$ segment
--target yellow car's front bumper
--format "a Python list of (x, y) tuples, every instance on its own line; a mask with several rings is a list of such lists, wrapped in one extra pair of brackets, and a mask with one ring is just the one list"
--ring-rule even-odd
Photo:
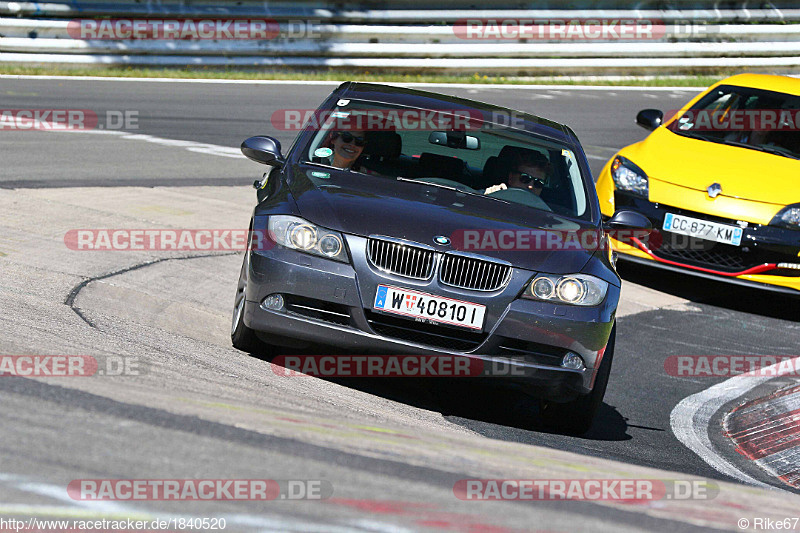
[(766, 289), (800, 296), (800, 277), (773, 275), (756, 273), (733, 275), (726, 273), (666, 260), (655, 256), (652, 251), (648, 253), (637, 247), (616, 240), (612, 238), (611, 242), (614, 250), (618, 252), (621, 259), (650, 265), (669, 270), (683, 272), (697, 276)]
[[(604, 168), (597, 183), (597, 189), (604, 217), (611, 217), (616, 210), (632, 210), (647, 216), (653, 225), (654, 231), (648, 239), (627, 239), (623, 242), (612, 237), (612, 246), (622, 259), (703, 277), (787, 293), (800, 296), (800, 232), (767, 225), (776, 209), (774, 205), (733, 198), (718, 198), (719, 202), (710, 200), (704, 192), (650, 179), (650, 194), (648, 199), (615, 190), (608, 163)], [(674, 249), (674, 244), (666, 245), (677, 235), (661, 230), (667, 212), (745, 227), (741, 246), (737, 247), (705, 241), (706, 250), (695, 253)]]

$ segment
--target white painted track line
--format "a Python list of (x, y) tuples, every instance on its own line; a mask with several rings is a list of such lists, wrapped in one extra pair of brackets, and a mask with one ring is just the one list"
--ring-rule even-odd
[[(746, 483), (776, 490), (783, 490), (756, 480), (740, 470), (716, 451), (709, 439), (709, 423), (714, 414), (725, 404), (742, 396), (759, 385), (782, 375), (778, 367), (783, 363), (777, 363), (759, 371), (759, 376), (744, 374), (735, 376), (686, 398), (676, 405), (670, 416), (670, 422), (673, 433), (681, 442), (717, 471)], [(794, 365), (798, 363), (797, 359), (793, 361)], [(775, 375), (769, 375), (774, 371)]]
[(67, 129), (63, 130), (54, 129), (52, 130), (40, 130), (49, 133), (87, 134), (102, 135), (112, 135), (122, 139), (142, 141), (154, 144), (185, 149), (189, 151), (210, 155), (240, 159), (244, 157), (239, 148), (198, 142), (172, 139), (163, 138), (150, 135), (118, 130), (71, 130)]

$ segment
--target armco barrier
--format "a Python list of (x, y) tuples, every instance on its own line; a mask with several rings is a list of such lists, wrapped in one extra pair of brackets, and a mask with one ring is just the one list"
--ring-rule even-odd
[(120, 0), (115, 2), (74, 1), (48, 2), (0, 1), (0, 15), (46, 17), (109, 16), (259, 16), (278, 18), (313, 18), (327, 21), (381, 23), (451, 23), (466, 17), (477, 18), (529, 18), (534, 15), (538, 18), (645, 18), (669, 21), (679, 20), (759, 22), (783, 22), (800, 19), (800, 9), (795, 2), (783, 0), (757, 4), (740, 1), (740, 7), (720, 6), (720, 2), (713, 0), (688, 2), (679, 0), (671, 4), (680, 7), (668, 9), (630, 9), (630, 3), (623, 0), (581, 1), (571, 2), (572, 9), (559, 9), (564, 3), (557, 0), (538, 2), (497, 2), (489, 9), (473, 9), (474, 2), (467, 0), (438, 0), (439, 9), (429, 9), (420, 6), (419, 0), (394, 0), (390, 2), (373, 0), (324, 2), (319, 0), (289, 0), (270, 2), (243, 0), (235, 2), (179, 0), (163, 1)]
[[(347, 2), (327, 5), (316, 0), (268, 3), (245, 0), (234, 4), (199, 1), (147, 2), (124, 0), (117, 2), (0, 2), (0, 63), (174, 66), (192, 65), (258, 67), (395, 69), (399, 70), (527, 74), (563, 72), (622, 73), (641, 71), (662, 73), (743, 68), (795, 72), (800, 66), (800, 8), (712, 9), (709, 2), (682, 3), (686, 8), (664, 10), (644, 9), (618, 9), (620, 2), (606, 0), (607, 9), (573, 9), (533, 9), (466, 10), (459, 0), (442, 0), (436, 10), (415, 8), (411, 0), (392, 1), (392, 9), (378, 9), (383, 3), (365, 0), (362, 8), (349, 8)], [(255, 40), (76, 39), (68, 29), (70, 22), (82, 18), (132, 18), (223, 19), (237, 17), (270, 18), (280, 31), (274, 38)], [(662, 31), (654, 38), (646, 41), (617, 37), (590, 40), (529, 39), (466, 39), (453, 25), (466, 19), (519, 20), (557, 20), (616, 19), (657, 21)], [(291, 27), (302, 23), (307, 32), (292, 36)]]
[(575, 57), (596, 58), (672, 57), (679, 58), (711, 56), (800, 56), (800, 41), (765, 42), (703, 43), (686, 42), (672, 43), (625, 43), (621, 42), (565, 43), (457, 43), (437, 44), (434, 48), (425, 43), (334, 43), (311, 40), (296, 42), (264, 41), (177, 41), (168, 44), (162, 41), (142, 40), (123, 41), (13, 38), (1, 38), (0, 47), (4, 52), (55, 54), (141, 54), (255, 56), (300, 56), (346, 58), (370, 57), (387, 58), (415, 57), (422, 58), (534, 58), (559, 56), (563, 58)]

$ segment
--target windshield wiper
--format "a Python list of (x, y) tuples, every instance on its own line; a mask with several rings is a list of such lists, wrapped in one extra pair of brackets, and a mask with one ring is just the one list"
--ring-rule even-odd
[(754, 145), (733, 140), (729, 140), (703, 136), (695, 133), (684, 131), (678, 131), (672, 130), (674, 133), (696, 139), (743, 148), (750, 149), (794, 159), (800, 159), (800, 156), (788, 150), (773, 146), (761, 145)]
[(312, 165), (320, 167), (327, 169), (331, 169), (339, 171), (357, 172), (349, 168), (337, 167), (323, 163), (312, 161), (302, 161), (303, 164)]
[(439, 184), (425, 181), (418, 179), (411, 179), (398, 176), (397, 181), (420, 184), (458, 192), (473, 196), (485, 198), (497, 201), (505, 202), (504, 200), (486, 195), (482, 192), (466, 190), (448, 185)]
[(422, 179), (411, 179), (400, 176), (396, 178), (399, 181), (428, 185), (443, 189), (456, 191), (474, 195), (483, 196), (483, 194), (474, 192), (449, 185), (440, 184), (426, 181)]
[(777, 147), (765, 145), (753, 145), (731, 140), (723, 140), (722, 142), (727, 145), (757, 150), (775, 155), (778, 155), (794, 159), (800, 159), (797, 155), (788, 150), (782, 149)]
[(724, 140), (720, 140), (720, 142), (727, 145), (745, 148), (754, 149), (758, 149), (758, 147), (757, 146), (742, 142), (733, 140), (726, 140), (722, 139)]
[(719, 142), (716, 140), (690, 131), (684, 130), (672, 129), (671, 131), (676, 134), (695, 139), (708, 141), (715, 142)]
[(789, 150), (773, 146), (769, 146), (759, 145), (758, 149), (775, 155), (779, 155), (790, 158), (795, 159), (800, 159), (800, 156)]

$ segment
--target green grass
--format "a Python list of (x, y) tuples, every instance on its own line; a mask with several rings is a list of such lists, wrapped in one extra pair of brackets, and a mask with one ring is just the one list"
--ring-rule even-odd
[(100, 76), (121, 77), (141, 77), (217, 79), (264, 80), (310, 80), (329, 81), (352, 80), (380, 82), (410, 83), (414, 82), (441, 83), (504, 84), (512, 85), (519, 84), (639, 86), (676, 86), (705, 87), (732, 73), (722, 73), (718, 75), (697, 75), (656, 77), (644, 76), (633, 76), (620, 79), (597, 77), (578, 77), (574, 79), (568, 76), (526, 76), (522, 77), (487, 75), (477, 73), (457, 75), (449, 74), (419, 74), (376, 72), (365, 70), (285, 71), (197, 67), (185, 68), (107, 67), (48, 67), (0, 65), (0, 74), (21, 75)]

